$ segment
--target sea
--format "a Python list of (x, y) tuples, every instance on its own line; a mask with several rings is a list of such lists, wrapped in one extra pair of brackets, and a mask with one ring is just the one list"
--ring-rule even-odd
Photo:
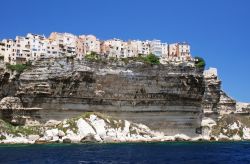
[(7, 164), (24, 164), (29, 163), (40, 164), (62, 164), (66, 163), (69, 164), (73, 163), (80, 164), (132, 164), (148, 164), (192, 164), (246, 164), (250, 163), (250, 142), (167, 142), (163, 143), (132, 143), (98, 144), (60, 144), (22, 145), (24, 144), (16, 145), (0, 145), (0, 163)]

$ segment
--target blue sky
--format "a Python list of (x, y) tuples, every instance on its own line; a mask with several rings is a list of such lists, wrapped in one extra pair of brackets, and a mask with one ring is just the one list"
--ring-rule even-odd
[(237, 100), (241, 101), (250, 102), (250, 88), (249, 84), (250, 80), (249, 64), (250, 58), (250, 0), (39, 0), (2, 0), (0, 7), (1, 16), (0, 19), (0, 39), (7, 38), (13, 38), (17, 35), (24, 35), (29, 32), (48, 35), (51, 31), (66, 32), (70, 32), (76, 34), (95, 34), (99, 39), (120, 38), (125, 40), (130, 39), (152, 39), (156, 38), (169, 43), (173, 42), (186, 41), (190, 43), (193, 56), (202, 56), (207, 61), (207, 67), (217, 67), (220, 78), (223, 82), (222, 87), (228, 94)]

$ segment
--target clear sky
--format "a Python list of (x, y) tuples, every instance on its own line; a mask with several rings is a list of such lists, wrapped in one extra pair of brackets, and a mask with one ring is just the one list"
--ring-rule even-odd
[(223, 82), (222, 87), (230, 96), (240, 101), (250, 102), (250, 26), (250, 0), (2, 0), (0, 4), (0, 39), (7, 38), (13, 38), (17, 35), (24, 35), (29, 32), (48, 35), (53, 31), (62, 32), (68, 32), (76, 34), (93, 34), (102, 39), (118, 38), (126, 40), (129, 39), (159, 39), (167, 43), (186, 41), (191, 44), (191, 51), (193, 56), (201, 56), (207, 61), (207, 67), (214, 67), (218, 68), (220, 78)]

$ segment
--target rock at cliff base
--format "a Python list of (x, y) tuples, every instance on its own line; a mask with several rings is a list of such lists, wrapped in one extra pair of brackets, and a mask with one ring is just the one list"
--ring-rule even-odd
[(21, 102), (20, 98), (16, 97), (7, 97), (3, 98), (0, 102), (0, 109), (18, 109), (23, 107)]
[(93, 143), (97, 142), (97, 141), (93, 135), (90, 134), (82, 138), (80, 142), (83, 143)]
[(78, 130), (78, 134), (82, 136), (87, 136), (89, 134), (93, 134), (91, 135), (96, 134), (95, 131), (84, 119), (80, 118), (76, 123), (77, 123)]
[(35, 141), (39, 139), (41, 137), (38, 135), (28, 135), (28, 140), (31, 141)]
[(72, 142), (69, 138), (65, 138), (64, 140), (63, 138), (63, 143), (71, 143)]

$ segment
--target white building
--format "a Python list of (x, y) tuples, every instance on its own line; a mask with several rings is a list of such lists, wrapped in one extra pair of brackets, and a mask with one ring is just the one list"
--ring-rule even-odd
[(169, 48), (168, 51), (169, 49), (168, 56), (169, 60), (176, 61), (187, 61), (191, 59), (190, 49), (190, 45), (184, 42), (185, 43), (177, 43), (169, 44)]
[(126, 48), (127, 44), (126, 46), (126, 43), (119, 39), (113, 39), (105, 41), (104, 40), (104, 45), (108, 50), (109, 51), (105, 52), (108, 56), (109, 57), (113, 57), (120, 58), (127, 57)]
[(165, 58), (168, 58), (168, 44), (166, 43), (162, 43), (161, 46), (162, 51), (162, 55), (161, 56)]
[(78, 37), (83, 40), (83, 50), (84, 54), (88, 54), (92, 52), (96, 52), (98, 54), (102, 53), (101, 52), (100, 44), (101, 44), (99, 39), (98, 39), (93, 35), (82, 35)]
[(12, 64), (14, 62), (15, 58), (15, 57), (12, 51), (13, 44), (13, 40), (9, 39), (4, 39), (1, 43), (1, 50), (4, 55), (4, 61), (5, 63), (9, 63)]
[(138, 54), (138, 44), (137, 46), (136, 42), (132, 41), (128, 41), (127, 44), (127, 57), (136, 57)]
[(36, 60), (40, 58), (44, 58), (46, 56), (47, 52), (47, 46), (46, 37), (41, 35), (34, 34), (28, 33), (26, 37), (28, 39), (28, 43), (27, 47), (29, 47), (31, 51), (31, 58), (30, 56), (29, 60)]
[(14, 58), (13, 63), (18, 64), (22, 64), (26, 63), (31, 56), (31, 52), (29, 43), (29, 39), (25, 37), (17, 36), (12, 47), (12, 51), (13, 53), (12, 58)]
[(177, 53), (178, 45), (177, 43), (172, 43), (174, 44), (169, 44), (168, 47), (169, 47), (168, 50), (168, 58), (169, 60), (173, 60), (178, 57)]
[(55, 58), (59, 57), (59, 51), (60, 53), (59, 48), (59, 44), (55, 41), (48, 39), (47, 39), (45, 40), (44, 41), (46, 46), (47, 44), (47, 52), (45, 56), (47, 58)]
[(137, 40), (125, 41), (118, 39), (112, 39), (104, 41), (101, 41), (93, 35), (83, 35), (79, 36), (79, 37), (69, 33), (62, 33), (52, 32), (48, 39), (44, 36), (30, 33), (25, 37), (18, 36), (13, 40), (8, 40), (6, 39), (0, 42), (0, 57), (4, 55), (4, 62), (12, 64), (20, 63), (24, 63), (30, 60), (32, 61), (41, 58), (61, 57), (70, 56), (74, 57), (78, 59), (83, 59), (85, 54), (88, 54), (92, 52), (95, 52), (106, 57), (113, 57), (120, 58), (135, 57), (139, 55), (139, 54), (145, 56), (151, 53), (161, 58), (165, 61), (187, 61), (191, 60), (190, 45), (186, 43), (175, 43), (171, 44), (163, 43), (159, 40), (155, 40), (149, 41), (150, 40), (143, 41)]
[(155, 55), (159, 57), (162, 56), (162, 50), (161, 41), (159, 40), (152, 40), (150, 43), (150, 52)]
[(76, 41), (77, 37), (75, 35), (68, 33), (62, 33), (52, 32), (49, 37), (49, 38), (51, 41), (55, 41), (59, 46), (59, 56), (75, 56), (76, 51), (75, 47), (76, 49)]
[(130, 41), (133, 46), (136, 49), (134, 53), (137, 57), (138, 54), (147, 55), (150, 53), (150, 41), (143, 41), (137, 40), (133, 40), (131, 41)]
[(179, 49), (178, 50), (179, 55), (182, 61), (190, 60), (191, 56), (190, 51), (190, 45), (188, 43), (182, 42), (184, 43), (179, 43), (178, 46)]
[(5, 51), (6, 47), (5, 48), (5, 43), (1, 42), (0, 43), (0, 59), (3, 60), (4, 60)]

